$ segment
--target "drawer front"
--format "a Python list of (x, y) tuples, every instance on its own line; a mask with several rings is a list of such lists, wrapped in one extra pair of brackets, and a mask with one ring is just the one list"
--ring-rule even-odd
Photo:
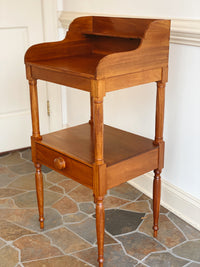
[(93, 171), (92, 167), (90, 167), (65, 155), (54, 150), (44, 146), (36, 143), (36, 161), (41, 164), (46, 166), (82, 184), (90, 188), (94, 187), (93, 186), (93, 181), (92, 177)]

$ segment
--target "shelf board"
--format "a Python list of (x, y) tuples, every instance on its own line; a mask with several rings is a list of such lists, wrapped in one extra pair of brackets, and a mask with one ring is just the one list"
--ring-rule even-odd
[[(91, 166), (94, 162), (94, 154), (91, 125), (88, 123), (55, 132), (49, 134), (43, 135), (42, 140), (36, 142), (49, 148), (54, 149), (63, 154)], [(110, 166), (128, 159), (138, 156), (142, 154), (154, 150), (159, 148), (153, 144), (153, 140), (137, 135), (116, 128), (104, 125), (104, 159), (107, 166)]]
[(115, 38), (136, 39), (141, 39), (141, 36), (135, 36), (127, 34), (117, 33), (113, 33), (107, 32), (109, 33), (103, 32), (96, 32), (88, 31), (84, 31), (83, 33), (84, 35), (99, 36), (104, 37)]

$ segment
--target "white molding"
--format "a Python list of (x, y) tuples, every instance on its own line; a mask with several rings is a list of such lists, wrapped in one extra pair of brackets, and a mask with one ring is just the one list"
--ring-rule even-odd
[[(162, 179), (162, 183), (161, 204), (170, 211), (177, 215), (178, 216), (182, 219), (190, 224), (197, 229), (200, 230), (200, 200), (189, 194), (185, 192), (179, 188), (173, 185), (164, 179)], [(130, 181), (129, 183), (142, 192), (150, 197), (152, 197), (153, 180), (153, 175), (152, 173), (148, 173), (146, 174), (141, 176)]]
[(196, 46), (200, 46), (200, 20), (190, 20), (174, 19), (176, 20), (172, 20), (171, 29), (171, 33), (170, 42), (172, 43), (188, 45)]
[[(171, 34), (170, 41), (171, 43), (189, 45), (196, 46), (200, 46), (200, 20), (195, 20), (189, 19), (191, 20), (181, 19), (172, 19), (171, 26)], [(62, 11), (58, 13), (59, 22), (59, 27), (63, 27), (64, 29), (68, 29), (69, 25), (72, 21), (74, 19), (77, 17), (81, 16), (98, 15), (104, 15), (105, 17), (105, 14), (99, 14), (95, 13), (95, 14), (90, 13), (72, 12)], [(106, 14), (106, 16), (116, 16), (116, 15), (114, 15)], [(117, 16), (126, 17), (128, 16), (124, 16), (118, 15)]]

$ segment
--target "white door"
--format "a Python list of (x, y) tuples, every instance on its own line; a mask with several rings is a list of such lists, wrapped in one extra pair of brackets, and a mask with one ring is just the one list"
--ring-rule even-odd
[[(42, 42), (46, 39), (48, 39), (48, 33), (51, 32), (48, 28), (48, 24), (51, 28), (54, 23), (55, 15), (52, 20), (52, 10), (56, 15), (56, 9), (55, 0), (0, 0), (0, 152), (2, 152), (30, 146), (31, 122), (29, 92), (28, 83), (25, 76), (24, 56), (25, 52), (30, 45)], [(50, 99), (59, 100), (59, 96), (57, 91), (54, 99), (51, 86), (49, 84), (49, 91), (46, 82), (38, 81), (39, 97), (40, 121), (41, 132), (45, 133), (54, 128), (52, 120), (48, 117), (47, 110), (47, 103), (48, 95), (50, 95)], [(47, 22), (48, 18), (48, 11), (50, 14), (51, 20), (49, 24)], [(54, 25), (52, 31), (54, 32), (57, 25)], [(60, 103), (54, 104), (54, 106), (60, 106)], [(59, 128), (58, 123), (56, 120), (57, 128)], [(54, 113), (53, 117), (57, 117)]]

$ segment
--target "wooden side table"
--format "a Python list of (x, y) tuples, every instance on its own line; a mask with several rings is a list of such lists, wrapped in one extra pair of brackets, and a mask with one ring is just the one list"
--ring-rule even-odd
[[(161, 173), (164, 163), (164, 151), (163, 130), (165, 83), (167, 82), (170, 27), (170, 21), (166, 20), (125, 18), (89, 16), (75, 19), (71, 24), (64, 41), (39, 44), (29, 48), (25, 56), (26, 72), (30, 87), (32, 122), (32, 158), (36, 168), (36, 182), (40, 227), (44, 228), (43, 199), (43, 180), (41, 170), (41, 163), (93, 190), (96, 207), (96, 224), (98, 247), (98, 256), (99, 266), (103, 266), (104, 228), (104, 209), (103, 200), (107, 190), (154, 169), (155, 176), (153, 190), (154, 236), (157, 237), (160, 201)], [(107, 92), (150, 82), (157, 82), (156, 122), (155, 139), (153, 140), (117, 129), (103, 124), (103, 99)], [(91, 104), (91, 117), (88, 123), (41, 136), (39, 128), (39, 121), (37, 91), (37, 79), (39, 79), (64, 85), (90, 92)]]

